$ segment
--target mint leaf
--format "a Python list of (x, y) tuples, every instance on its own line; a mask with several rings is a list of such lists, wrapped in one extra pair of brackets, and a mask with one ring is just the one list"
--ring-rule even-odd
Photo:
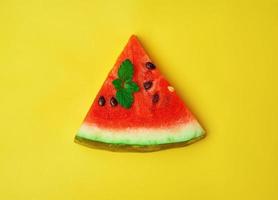
[(119, 89), (121, 90), (117, 90), (116, 94), (116, 98), (119, 104), (125, 108), (130, 108), (132, 104), (134, 99), (133, 98), (132, 92), (128, 91), (130, 90), (123, 89)]
[(118, 76), (121, 80), (125, 81), (131, 79), (132, 79), (133, 73), (134, 73), (133, 66), (133, 65), (129, 59), (127, 59), (122, 62), (118, 71)]
[(123, 107), (129, 109), (131, 106), (134, 101), (133, 93), (139, 91), (139, 86), (134, 82), (132, 80), (134, 72), (133, 65), (129, 59), (125, 59), (121, 64), (118, 70), (118, 78), (112, 81), (112, 85), (113, 83), (115, 90), (116, 88), (116, 97), (115, 95), (117, 102)]
[(118, 90), (122, 88), (122, 80), (120, 79), (116, 79), (114, 80), (113, 80), (112, 84), (113, 84), (116, 90)]
[(125, 88), (131, 92), (135, 92), (139, 91), (139, 88), (137, 84), (131, 80), (127, 80), (124, 84), (124, 88)]

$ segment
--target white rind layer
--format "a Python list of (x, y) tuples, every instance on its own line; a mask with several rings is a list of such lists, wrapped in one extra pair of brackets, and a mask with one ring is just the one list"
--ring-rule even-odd
[(117, 130), (111, 129), (107, 129), (101, 128), (91, 124), (83, 124), (77, 134), (77, 137), (83, 138), (89, 140), (95, 141), (112, 144), (135, 145), (154, 145), (165, 144), (189, 141), (200, 137), (206, 133), (204, 131), (197, 121), (192, 121), (185, 124), (176, 125), (168, 128), (130, 128)]

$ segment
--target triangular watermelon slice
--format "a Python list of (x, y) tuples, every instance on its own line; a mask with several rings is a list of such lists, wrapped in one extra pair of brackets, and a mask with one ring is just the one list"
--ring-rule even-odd
[(123, 51), (117, 60), (114, 66), (96, 97), (82, 125), (75, 138), (76, 142), (98, 148), (108, 149), (114, 151), (154, 151), (172, 147), (183, 146), (204, 137), (205, 133), (195, 118), (177, 94), (174, 89), (162, 75), (153, 63), (141, 45), (136, 36), (131, 36)]

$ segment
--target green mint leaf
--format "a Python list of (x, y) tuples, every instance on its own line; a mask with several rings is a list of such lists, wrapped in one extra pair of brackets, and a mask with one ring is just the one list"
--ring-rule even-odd
[(116, 98), (119, 104), (125, 108), (130, 108), (132, 104), (134, 99), (133, 98), (132, 92), (128, 91), (130, 90), (123, 89), (119, 89), (121, 90), (117, 90), (116, 94)]
[(125, 88), (131, 92), (135, 92), (139, 91), (139, 88), (137, 84), (131, 80), (127, 80), (124, 84), (124, 88)]
[(132, 80), (134, 72), (133, 65), (129, 59), (125, 59), (121, 64), (118, 70), (118, 78), (112, 81), (112, 85), (113, 83), (115, 90), (116, 88), (116, 98), (119, 104), (123, 107), (128, 109), (129, 108), (130, 108), (134, 101), (133, 93), (139, 91), (139, 86), (134, 82)]
[(134, 71), (133, 66), (133, 65), (129, 59), (127, 59), (122, 62), (118, 71), (118, 76), (121, 80), (125, 81), (126, 80), (132, 79)]
[(118, 90), (122, 88), (122, 80), (120, 79), (116, 79), (114, 80), (113, 80), (112, 84), (113, 84), (116, 90)]

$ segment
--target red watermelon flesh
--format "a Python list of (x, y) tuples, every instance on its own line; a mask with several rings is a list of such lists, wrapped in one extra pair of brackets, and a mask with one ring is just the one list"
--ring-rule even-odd
[[(81, 128), (76, 137), (80, 140), (83, 139), (94, 142), (98, 142), (123, 146), (123, 145), (140, 146), (169, 144), (192, 141), (203, 136), (204, 132), (200, 125), (184, 103), (177, 94), (174, 89), (159, 71), (157, 66), (151, 64), (152, 69), (147, 65), (152, 62), (135, 35), (131, 37), (128, 42), (102, 86), (93, 103), (85, 119)], [(118, 104), (114, 106), (110, 103), (111, 99), (116, 97), (116, 90), (112, 82), (118, 78), (118, 71), (122, 63), (128, 59), (133, 65), (134, 73), (132, 79), (139, 87), (139, 91), (133, 93), (134, 100), (130, 108), (126, 108)], [(99, 103), (100, 98), (105, 98), (105, 104), (101, 107)], [(147, 82), (151, 82), (151, 87), (147, 89), (143, 86)]]

